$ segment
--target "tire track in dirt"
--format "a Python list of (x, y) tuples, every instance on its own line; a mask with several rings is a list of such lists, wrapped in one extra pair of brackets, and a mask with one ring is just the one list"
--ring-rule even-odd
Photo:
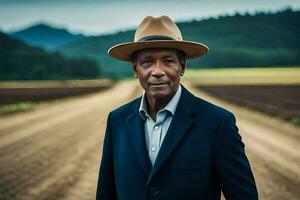
[[(30, 199), (94, 199), (98, 174), (99, 161), (101, 154), (102, 136), (107, 115), (110, 110), (137, 95), (137, 84), (132, 82), (125, 82), (117, 85), (109, 91), (105, 91), (97, 94), (67, 101), (58, 102), (53, 106), (47, 106), (25, 114), (12, 116), (5, 119), (0, 119), (1, 125), (0, 132), (0, 199), (22, 199), (26, 200)], [(8, 122), (4, 125), (1, 123)]]
[[(28, 126), (28, 124), (41, 122), (58, 115), (59, 113), (60, 115), (63, 110), (61, 109), (68, 110), (72, 108), (75, 108), (80, 105), (80, 103), (79, 99), (67, 99), (63, 100), (57, 100), (55, 101), (60, 103), (49, 104), (41, 106), (38, 110), (34, 110), (29, 113), (31, 113), (29, 116), (27, 112), (21, 113), (12, 117), (6, 117), (0, 118), (0, 125), (1, 123), (0, 132), (0, 138), (7, 134), (21, 129)], [(46, 112), (41, 112), (41, 109), (45, 109), (48, 111)], [(73, 103), (68, 103), (73, 100)], [(74, 102), (77, 101), (77, 103)]]
[[(17, 185), (24, 185), (19, 183), (25, 183), (31, 182), (31, 187), (36, 187), (34, 186), (40, 182), (38, 180), (51, 174), (45, 172), (54, 172), (56, 167), (64, 164), (59, 162), (65, 162), (65, 157), (70, 154), (69, 150), (73, 150), (73, 148), (69, 149), (67, 147), (77, 145), (76, 143), (80, 141), (85, 139), (85, 131), (88, 131), (89, 126), (88, 121), (83, 121), (85, 125), (73, 130), (62, 138), (57, 137), (50, 141), (46, 139), (41, 138), (40, 140), (36, 140), (35, 143), (42, 140), (46, 141), (49, 144), (45, 144), (42, 148), (30, 148), (35, 150), (24, 158), (17, 157), (15, 163), (11, 163), (9, 164), (17, 167), (12, 168), (11, 174), (18, 177), (18, 183), (11, 181), (7, 183), (12, 183), (12, 185), (6, 184), (11, 188), (15, 187)], [(66, 147), (68, 149), (63, 151), (62, 147)], [(21, 162), (24, 165), (17, 165)], [(1, 174), (1, 177), (5, 177), (5, 175)], [(93, 119), (88, 119), (91, 121)], [(20, 191), (17, 193), (20, 194)]]

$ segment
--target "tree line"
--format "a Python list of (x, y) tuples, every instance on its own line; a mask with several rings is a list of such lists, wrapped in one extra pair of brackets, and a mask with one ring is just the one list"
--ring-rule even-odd
[[(290, 8), (286, 8), (275, 12), (257, 12), (252, 14), (246, 13), (236, 13), (233, 15), (226, 15), (217, 17), (198, 20), (198, 19), (187, 21), (177, 23), (182, 32), (184, 40), (201, 42), (205, 44), (209, 47), (209, 51), (207, 55), (203, 57), (188, 61), (188, 67), (195, 68), (243, 67), (271, 67), (300, 66), (300, 26), (298, 25), (300, 20), (300, 11), (295, 11)], [(102, 66), (101, 70), (107, 75), (114, 77), (127, 76), (132, 76), (131, 68), (128, 63), (117, 61), (107, 56), (107, 50), (112, 46), (120, 43), (133, 41), (134, 34), (135, 30), (129, 30), (111, 34), (91, 37), (65, 44), (57, 49), (64, 54), (70, 56), (88, 56), (96, 60)]]
[(76, 58), (67, 58), (63, 57), (60, 53), (55, 52), (49, 53), (44, 50), (40, 48), (34, 47), (29, 46), (22, 42), (12, 38), (3, 33), (0, 33), (0, 80), (54, 80), (77, 79), (87, 79), (96, 78), (100, 76), (100, 69), (98, 65), (94, 60), (82, 57)]

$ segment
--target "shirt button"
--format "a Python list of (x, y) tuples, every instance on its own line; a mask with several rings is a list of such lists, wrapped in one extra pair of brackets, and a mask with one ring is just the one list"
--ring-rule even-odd
[(157, 125), (153, 128), (156, 130), (159, 128)]
[(156, 149), (156, 148), (154, 145), (151, 149), (153, 153)]

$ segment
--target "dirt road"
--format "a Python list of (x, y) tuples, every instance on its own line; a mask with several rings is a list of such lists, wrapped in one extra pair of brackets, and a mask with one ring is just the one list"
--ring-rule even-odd
[[(110, 90), (88, 96), (61, 101), (29, 112), (0, 118), (0, 200), (4, 199), (45, 200), (43, 199), (68, 200), (84, 199), (89, 200), (94, 199), (96, 187), (103, 135), (107, 113), (130, 99), (138, 96), (141, 92), (137, 83), (131, 82), (125, 82), (117, 84)], [(285, 123), (248, 110), (224, 103), (194, 89), (195, 94), (224, 106), (235, 113), (240, 130), (247, 147), (247, 151), (257, 182), (261, 199), (286, 199), (293, 200), (300, 199), (300, 153), (297, 147), (300, 143), (300, 135), (299, 130)]]
[(79, 199), (94, 199), (96, 187), (100, 155), (101, 155), (102, 136), (108, 111), (128, 100), (137, 94), (137, 84), (120, 83), (113, 88), (104, 92), (70, 100), (59, 102), (52, 105), (34, 111), (0, 119), (0, 199), (18, 200), (19, 199), (29, 200), (58, 199), (68, 199), (72, 200)]

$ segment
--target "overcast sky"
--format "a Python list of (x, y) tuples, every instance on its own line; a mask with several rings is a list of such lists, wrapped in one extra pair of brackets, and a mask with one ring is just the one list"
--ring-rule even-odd
[(204, 1), (200, 0), (47, 0), (0, 0), (0, 30), (6, 32), (21, 29), (35, 23), (44, 22), (59, 27), (66, 28), (72, 32), (77, 33), (83, 33), (89, 35), (97, 35), (136, 27), (143, 18), (148, 15), (156, 16), (167, 15), (177, 21), (196, 19), (200, 19), (213, 16), (217, 16), (223, 14), (232, 14), (237, 11), (242, 12), (247, 11), (251, 13), (257, 10), (274, 11), (287, 6), (291, 6), (294, 9), (300, 10), (300, 0), (208, 0)]

